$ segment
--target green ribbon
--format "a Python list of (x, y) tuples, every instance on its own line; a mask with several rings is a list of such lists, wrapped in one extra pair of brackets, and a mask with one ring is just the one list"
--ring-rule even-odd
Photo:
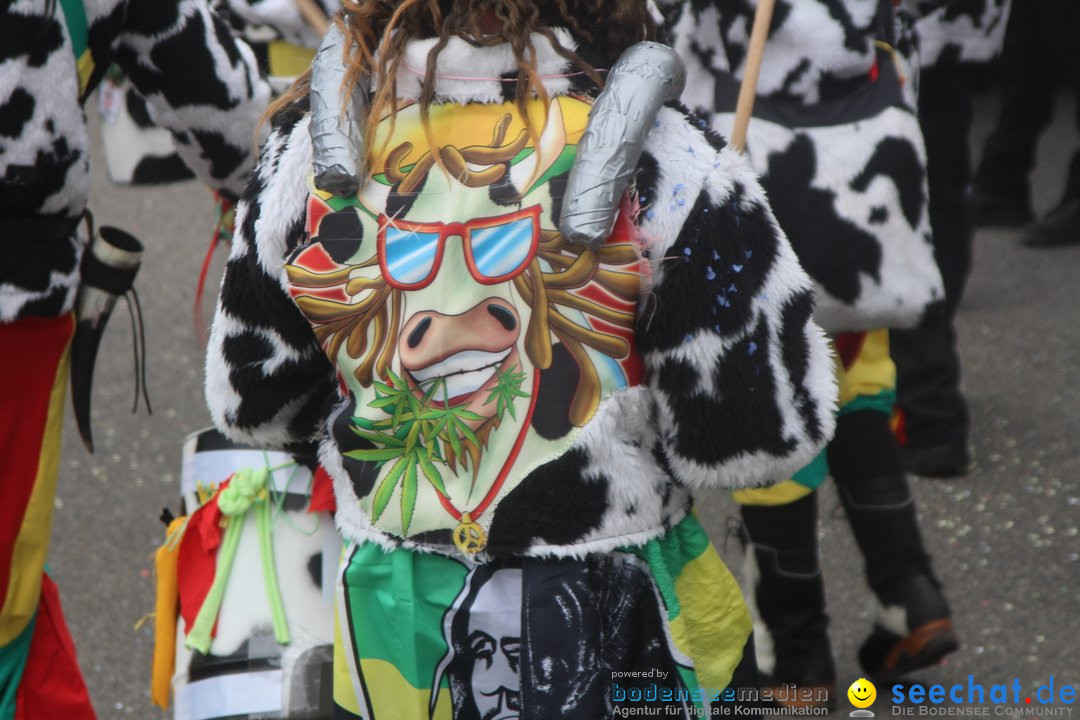
[(254, 511), (265, 587), (270, 608), (276, 641), (283, 645), (289, 644), (291, 639), (277, 575), (273, 552), (271, 507), (268, 488), (269, 480), (273, 471), (294, 463), (289, 463), (274, 468), (246, 469), (236, 472), (225, 489), (217, 494), (217, 503), (227, 522), (226, 530), (218, 555), (218, 560), (212, 585), (203, 602), (185, 642), (186, 647), (208, 654), (212, 641), (211, 633), (219, 611), (234, 561), (244, 523), (249, 512)]

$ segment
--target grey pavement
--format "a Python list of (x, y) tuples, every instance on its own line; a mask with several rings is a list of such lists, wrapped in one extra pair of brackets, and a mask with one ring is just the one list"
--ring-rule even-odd
[[(943, 664), (914, 677), (925, 684), (966, 682), (969, 673), (986, 686), (1019, 678), (1026, 689), (1050, 681), (1080, 685), (1080, 287), (1080, 245), (1054, 250), (1023, 249), (1011, 231), (981, 231), (977, 237), (975, 268), (958, 321), (966, 391), (972, 410), (972, 444), (977, 465), (969, 477), (951, 481), (913, 480), (923, 532), (952, 603), (963, 647)], [(165, 716), (148, 702), (153, 623), (136, 624), (154, 608), (150, 555), (162, 539), (161, 508), (177, 508), (181, 445), (186, 435), (209, 424), (202, 391), (203, 353), (192, 326), (194, 289), (213, 223), (210, 192), (193, 183), (150, 189), (120, 189), (108, 184), (101, 155), (95, 157), (92, 203), (98, 222), (128, 228), (148, 246), (137, 284), (146, 318), (153, 416), (129, 414), (133, 395), (131, 339), (125, 310), (118, 308), (102, 346), (93, 401), (96, 455), (86, 453), (68, 413), (50, 560), (94, 703), (102, 718)], [(863, 580), (862, 565), (831, 485), (821, 498), (821, 533), (832, 633), (842, 691), (860, 675), (854, 653), (871, 626), (872, 600)], [(1071, 103), (1064, 105), (1043, 142), (1035, 182), (1036, 209), (1043, 212), (1057, 201), (1068, 160), (1079, 143)], [(739, 567), (738, 542), (724, 543), (724, 530), (735, 506), (722, 493), (700, 496), (698, 510), (735, 573)], [(996, 112), (993, 98), (980, 102), (972, 146), (979, 148)], [(209, 314), (224, 258), (219, 250), (206, 303)], [(878, 715), (888, 714), (887, 688), (878, 688)], [(841, 699), (840, 712), (852, 709)]]

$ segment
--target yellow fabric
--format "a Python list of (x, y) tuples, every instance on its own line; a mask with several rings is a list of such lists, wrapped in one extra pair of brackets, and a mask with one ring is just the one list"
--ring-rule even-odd
[(151, 698), (153, 703), (164, 709), (168, 707), (172, 677), (174, 673), (178, 614), (178, 588), (177, 563), (180, 544), (174, 536), (184, 525), (187, 517), (178, 517), (171, 522), (166, 531), (166, 541), (155, 553), (156, 592), (155, 613), (155, 639), (152, 671)]
[(79, 86), (80, 96), (86, 93), (94, 67), (93, 59), (90, 50), (88, 49), (81, 54), (76, 63), (79, 82)]
[(807, 486), (789, 479), (775, 485), (761, 488), (754, 488), (736, 491), (733, 494), (735, 501), (742, 505), (767, 506), (775, 506), (788, 504), (794, 502), (811, 493), (813, 490)]
[(896, 385), (896, 368), (889, 354), (889, 341), (888, 330), (869, 331), (866, 338), (854, 363), (845, 371), (837, 359), (837, 375), (839, 386), (839, 406), (842, 407), (858, 396), (872, 397), (884, 391), (894, 390)]
[(752, 630), (752, 620), (738, 583), (710, 542), (707, 550), (686, 565), (675, 581), (676, 594), (680, 605), (680, 614), (669, 623), (672, 638), (679, 649), (694, 660), (694, 668), (699, 685), (709, 691), (722, 690), (729, 685), (733, 673), (742, 658), (744, 648)]
[[(427, 718), (430, 697), (428, 689), (419, 689), (412, 687), (393, 664), (384, 660), (367, 658), (361, 661), (362, 671), (365, 684), (371, 688), (378, 688), (378, 692), (372, 695), (372, 704), (373, 717), (379, 720), (386, 718)], [(452, 720), (452, 700), (448, 689), (442, 687), (439, 691), (439, 697), (432, 720)]]
[(342, 602), (340, 580), (339, 581), (337, 602), (338, 606), (335, 610), (334, 625), (332, 676), (333, 674), (333, 698), (334, 704), (358, 717), (364, 717), (353, 683), (354, 678), (350, 668), (350, 664), (345, 649), (345, 642), (341, 630), (341, 610), (340, 606)]
[(315, 53), (313, 49), (282, 41), (272, 41), (267, 47), (269, 74), (274, 77), (295, 78), (302, 74), (308, 69)]
[(6, 598), (0, 613), (0, 647), (13, 641), (27, 626), (37, 611), (41, 597), (41, 582), (47, 555), (58, 475), (64, 405), (70, 361), (70, 339), (58, 364), (51, 392), (40, 452), (40, 460), (32, 491), (12, 553), (11, 574)]

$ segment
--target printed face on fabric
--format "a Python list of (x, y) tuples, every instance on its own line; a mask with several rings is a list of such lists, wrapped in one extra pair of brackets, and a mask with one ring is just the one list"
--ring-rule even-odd
[(463, 591), (466, 595), (460, 606), (454, 609), (450, 625), (450, 645), (452, 657), (447, 669), (456, 720), (510, 720), (519, 716), (521, 698), (520, 662), (521, 658), (521, 629), (522, 573), (521, 568), (504, 568), (493, 572), (475, 571)]
[(293, 255), (287, 267), (292, 295), (339, 372), (341, 391), (353, 400), (331, 423), (357, 498), (379, 529), (392, 535), (449, 544), (450, 537), (467, 554), (483, 550), (495, 505), (535, 467), (564, 453), (608, 393), (640, 383), (643, 372), (633, 345), (633, 322), (644, 264), (626, 220), (600, 251), (584, 250), (565, 242), (557, 230), (566, 178), (590, 105), (566, 96), (544, 105), (535, 99), (528, 110), (539, 137), (531, 137), (513, 103), (431, 110), (429, 143), (416, 104), (400, 110), (378, 130), (372, 176), (356, 198), (340, 199), (312, 189), (306, 226), (311, 240)]
[[(523, 697), (527, 697), (530, 709), (541, 717), (590, 717), (611, 712), (613, 670), (621, 677), (644, 676), (653, 687), (684, 688), (681, 671), (689, 671), (693, 664), (672, 644), (663, 627), (665, 611), (657, 601), (657, 590), (644, 564), (629, 555), (594, 557), (584, 561), (531, 559), (498, 561), (472, 566), (442, 621), (446, 651), (435, 672), (433, 687), (449, 686), (453, 720), (511, 720), (519, 716)], [(430, 699), (432, 717), (438, 717), (442, 709), (437, 692)]]

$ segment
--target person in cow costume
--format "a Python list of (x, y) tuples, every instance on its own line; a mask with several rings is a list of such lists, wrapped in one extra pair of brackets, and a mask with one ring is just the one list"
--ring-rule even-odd
[[(613, 227), (592, 246), (560, 230), (577, 196), (565, 189), (606, 69), (614, 85), (616, 57), (656, 29), (644, 0), (397, 2), (362, 1), (345, 5), (346, 64), (338, 47), (320, 49), (346, 80), (327, 89), (305, 79), (278, 103), (258, 168), (238, 206), (237, 231), (210, 337), (206, 395), (216, 424), (235, 440), (265, 446), (318, 445), (319, 461), (334, 481), (338, 526), (347, 541), (338, 581), (334, 674), (335, 718), (608, 717), (636, 679), (614, 673), (651, 671), (658, 699), (688, 718), (731, 683), (751, 629), (742, 596), (692, 512), (691, 491), (772, 483), (812, 459), (832, 433), (834, 387), (827, 345), (812, 317), (812, 291), (747, 164), (676, 104), (657, 110)], [(348, 117), (366, 127), (353, 183), (325, 183), (323, 122)], [(352, 94), (365, 110), (316, 111)]]
[[(840, 393), (836, 435), (822, 455), (787, 481), (769, 488), (737, 491), (745, 533), (759, 666), (768, 685), (820, 688), (833, 700), (836, 678), (818, 554), (816, 489), (831, 473), (865, 566), (865, 576), (879, 606), (872, 630), (859, 648), (859, 663), (869, 678), (887, 682), (935, 662), (958, 647), (948, 604), (921, 537), (903, 460), (890, 424), (896, 397), (896, 369), (890, 357), (888, 329), (916, 325), (927, 309), (943, 302), (941, 278), (934, 261), (926, 187), (925, 150), (915, 111), (916, 80), (909, 56), (918, 43), (911, 29), (914, 14), (934, 11), (944, 2), (897, 3), (850, 0), (839, 2), (778, 0), (768, 34), (745, 148), (785, 232), (816, 286), (816, 319), (834, 338)], [(711, 118), (712, 127), (723, 134), (732, 130), (733, 91), (746, 68), (748, 41), (757, 3), (752, 0), (664, 3), (676, 49), (688, 60), (686, 102)]]
[(929, 204), (935, 254), (942, 276), (946, 299), (929, 310), (917, 328), (890, 332), (890, 350), (897, 367), (898, 434), (904, 439), (902, 451), (908, 471), (924, 477), (956, 477), (970, 472), (971, 456), (968, 447), (970, 422), (967, 404), (960, 387), (961, 368), (954, 322), (972, 266), (974, 231), (971, 191), (972, 169), (968, 139), (974, 115), (974, 98), (979, 73), (1002, 49), (1010, 6), (1009, 0), (992, 0), (980, 3), (952, 2), (919, 19), (915, 27), (919, 38), (919, 119), (926, 140)]

